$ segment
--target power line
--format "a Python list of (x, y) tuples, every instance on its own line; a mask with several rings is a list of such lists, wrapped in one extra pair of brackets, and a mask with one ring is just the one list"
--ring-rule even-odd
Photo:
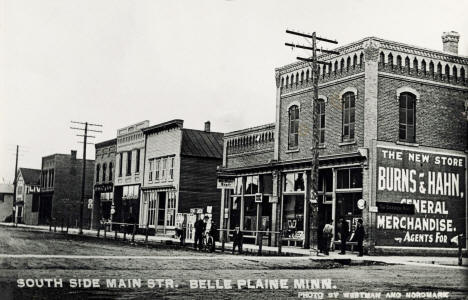
[[(319, 78), (318, 69), (318, 65), (322, 64), (331, 66), (331, 63), (317, 60), (317, 52), (340, 55), (338, 51), (318, 49), (317, 46), (317, 41), (319, 41), (336, 44), (338, 43), (337, 41), (317, 36), (316, 32), (309, 34), (299, 32), (286, 29), (286, 33), (302, 37), (310, 40), (311, 47), (307, 46), (290, 43), (285, 43), (286, 46), (296, 48), (313, 51), (310, 58), (296, 57), (300, 61), (307, 62), (312, 69), (313, 97), (313, 103), (312, 107), (313, 113), (313, 147), (312, 152), (311, 187), (312, 191), (310, 204), (308, 200), (304, 208), (304, 221), (305, 225), (304, 248), (310, 248), (310, 205), (313, 205), (317, 209), (318, 201), (318, 180), (319, 146), (318, 109), (317, 105), (318, 95), (318, 82)], [(317, 226), (317, 218), (312, 219), (316, 228)]]
[(86, 166), (86, 145), (94, 143), (88, 143), (87, 140), (89, 138), (95, 138), (95, 136), (88, 135), (88, 132), (103, 132), (100, 130), (90, 129), (87, 127), (98, 127), (102, 128), (104, 125), (85, 122), (71, 121), (72, 124), (84, 125), (84, 128), (78, 127), (69, 127), (72, 129), (81, 131), (85, 132), (76, 136), (83, 136), (83, 142), (78, 142), (83, 144), (83, 160), (82, 181), (81, 190), (80, 213), (80, 223), (79, 234), (83, 234), (83, 213), (85, 193)]

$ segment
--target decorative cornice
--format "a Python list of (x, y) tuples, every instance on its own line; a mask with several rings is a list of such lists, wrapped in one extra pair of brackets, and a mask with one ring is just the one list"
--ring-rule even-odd
[(411, 77), (400, 75), (384, 72), (379, 71), (377, 76), (380, 76), (388, 78), (398, 79), (406, 81), (411, 82), (426, 84), (434, 86), (449, 88), (462, 91), (468, 91), (468, 86), (466, 87), (464, 86), (454, 85), (446, 83), (437, 82), (435, 81), (422, 79)]
[(268, 123), (270, 124), (266, 124), (254, 127), (247, 128), (231, 132), (227, 133), (224, 134), (224, 138), (230, 138), (243, 135), (250, 133), (263, 131), (268, 130), (274, 130), (275, 126), (275, 123)]

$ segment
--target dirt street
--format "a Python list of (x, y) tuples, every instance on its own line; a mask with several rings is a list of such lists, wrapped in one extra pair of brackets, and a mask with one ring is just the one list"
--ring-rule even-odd
[[(212, 254), (167, 247), (149, 248), (132, 246), (122, 243), (85, 238), (70, 237), (60, 234), (29, 232), (20, 229), (0, 227), (0, 299), (157, 299), (163, 297), (169, 299), (184, 298), (213, 299), (252, 299), (318, 297), (322, 293), (326, 300), (330, 295), (342, 300), (349, 293), (359, 299), (376, 296), (381, 293), (380, 298), (385, 299), (387, 291), (406, 300), (424, 296), (433, 296), (438, 294), (420, 294), (428, 292), (447, 292), (450, 299), (464, 299), (468, 292), (467, 282), (468, 269), (436, 267), (372, 264), (368, 265), (345, 265), (331, 261), (315, 261), (305, 257), (267, 257), (243, 256), (217, 253)], [(23, 257), (9, 257), (10, 254), (23, 254)]]

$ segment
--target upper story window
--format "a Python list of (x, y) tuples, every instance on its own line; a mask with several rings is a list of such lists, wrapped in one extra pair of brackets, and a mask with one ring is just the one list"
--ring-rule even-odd
[(106, 179), (107, 166), (105, 162), (102, 167), (102, 180), (103, 182), (107, 180)]
[(123, 163), (123, 153), (119, 153), (119, 177), (122, 177)]
[(131, 175), (131, 171), (132, 157), (132, 151), (128, 151), (127, 154), (127, 159), (126, 174), (127, 176)]
[(299, 120), (299, 107), (296, 105), (294, 105), (289, 108), (289, 129), (288, 148), (291, 149), (296, 149), (298, 146), (298, 142)]
[(113, 164), (111, 161), (109, 164), (109, 181), (112, 181), (113, 177)]
[(136, 168), (135, 172), (138, 173), (140, 172), (140, 153), (141, 149), (137, 149), (136, 152), (136, 158), (135, 165), (136, 163)]
[(324, 144), (325, 140), (325, 102), (323, 99), (319, 99), (317, 102), (317, 113), (318, 117), (319, 139), (319, 144)]
[(100, 178), (100, 164), (97, 164), (96, 169), (96, 182), (99, 182)]
[(415, 143), (415, 128), (416, 106), (416, 96), (410, 93), (405, 92), (400, 94), (399, 101), (399, 140), (401, 141)]
[(342, 118), (343, 122), (342, 133), (342, 141), (350, 141), (354, 140), (355, 134), (355, 94), (352, 92), (348, 92), (343, 95), (342, 104), (343, 117)]
[(154, 159), (150, 159), (149, 162), (149, 175), (148, 180), (151, 181), (153, 180), (154, 163), (155, 161)]
[(169, 179), (172, 180), (173, 180), (174, 176), (174, 165), (175, 159), (176, 158), (172, 157), (170, 158), (169, 159)]

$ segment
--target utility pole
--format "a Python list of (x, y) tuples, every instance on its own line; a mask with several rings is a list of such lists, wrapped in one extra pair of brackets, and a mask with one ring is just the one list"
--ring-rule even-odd
[[(311, 58), (296, 57), (298, 60), (307, 62), (311, 66), (312, 72), (313, 96), (312, 108), (313, 112), (313, 126), (312, 130), (313, 134), (312, 164), (311, 169), (311, 201), (306, 204), (304, 208), (304, 224), (305, 228), (304, 237), (304, 248), (309, 249), (310, 247), (310, 209), (313, 208), (318, 209), (318, 180), (319, 174), (318, 170), (319, 160), (319, 126), (317, 100), (318, 100), (318, 81), (319, 79), (318, 64), (328, 65), (331, 66), (331, 63), (317, 60), (317, 51), (330, 54), (340, 54), (336, 51), (319, 49), (317, 47), (317, 41), (321, 41), (329, 43), (337, 44), (337, 41), (316, 36), (316, 31), (311, 34), (307, 34), (289, 30), (286, 30), (286, 33), (310, 39), (312, 47), (308, 46), (300, 45), (289, 43), (285, 43), (285, 45), (290, 47), (308, 50), (312, 51)], [(317, 217), (313, 221), (316, 229), (317, 225)]]
[(19, 149), (19, 145), (16, 145), (16, 157), (15, 168), (14, 179), (13, 186), (14, 184), (13, 201), (13, 214), (12, 223), (13, 221), (16, 227), (17, 225), (17, 221), (16, 214), (17, 216), (16, 205), (16, 198), (17, 180), (18, 161)]
[(94, 144), (92, 143), (88, 143), (87, 140), (89, 138), (95, 138), (95, 136), (88, 135), (88, 131), (91, 132), (97, 132), (101, 133), (101, 130), (89, 129), (88, 126), (95, 127), (101, 127), (104, 125), (98, 124), (93, 124), (86, 122), (82, 122), (70, 121), (74, 124), (84, 125), (84, 128), (76, 127), (69, 127), (72, 129), (77, 130), (84, 131), (83, 135), (76, 135), (84, 138), (83, 142), (78, 142), (83, 144), (83, 160), (81, 190), (80, 213), (79, 230), (79, 234), (83, 234), (83, 213), (85, 197), (85, 191), (86, 169), (86, 150), (87, 144)]

